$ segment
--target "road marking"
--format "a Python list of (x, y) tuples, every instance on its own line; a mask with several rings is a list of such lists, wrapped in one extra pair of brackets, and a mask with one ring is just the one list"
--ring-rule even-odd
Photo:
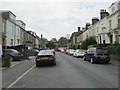
[(6, 88), (8, 88), (12, 87), (14, 85), (25, 75), (36, 66), (34, 65), (23, 74), (15, 81)]

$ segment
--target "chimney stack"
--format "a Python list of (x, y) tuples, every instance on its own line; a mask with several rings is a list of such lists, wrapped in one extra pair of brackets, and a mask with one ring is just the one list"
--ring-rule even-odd
[(90, 23), (86, 23), (85, 29), (87, 30), (90, 25)]
[(81, 30), (81, 27), (78, 27), (78, 32), (82, 31)]
[(100, 20), (96, 17), (93, 17), (92, 20), (92, 25), (98, 22)]
[(101, 9), (100, 12), (100, 19), (102, 19), (107, 16), (109, 16), (109, 13), (105, 11), (107, 10), (105, 9)]
[(41, 38), (42, 40), (43, 36), (41, 33)]

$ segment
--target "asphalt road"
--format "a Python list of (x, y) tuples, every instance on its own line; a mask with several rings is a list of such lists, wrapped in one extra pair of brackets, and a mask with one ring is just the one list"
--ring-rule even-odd
[(109, 64), (92, 64), (89, 62), (85, 61), (84, 62), (82, 58), (77, 58), (67, 55), (63, 53), (58, 52), (56, 55), (57, 65), (55, 66), (50, 66), (36, 67), (35, 64), (34, 60), (26, 61), (24, 61), (18, 65), (9, 69), (3, 71), (3, 88), (8, 88), (6, 87), (13, 88), (118, 88), (118, 66), (111, 63)]

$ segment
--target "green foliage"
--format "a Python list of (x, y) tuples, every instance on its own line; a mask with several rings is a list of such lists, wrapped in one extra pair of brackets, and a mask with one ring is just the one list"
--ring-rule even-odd
[(50, 42), (46, 43), (46, 47), (51, 49), (54, 48), (55, 48), (55, 46), (53, 42), (49, 41)]
[(85, 39), (81, 45), (81, 48), (84, 49), (88, 49), (88, 46), (91, 45), (97, 44), (97, 43), (94, 37), (90, 37), (86, 39)]
[(58, 41), (60, 47), (66, 47), (68, 42), (70, 41), (66, 38), (65, 37), (61, 37)]
[(112, 44), (94, 44), (93, 47), (106, 47)]
[(114, 44), (107, 46), (108, 50), (109, 48), (110, 54), (119, 55), (120, 55), (120, 44)]
[(55, 38), (53, 38), (49, 41), (53, 42), (57, 42), (57, 39)]
[(88, 48), (90, 48), (95, 47), (93, 45), (89, 45)]
[(77, 49), (80, 49), (82, 47), (79, 45), (77, 45)]

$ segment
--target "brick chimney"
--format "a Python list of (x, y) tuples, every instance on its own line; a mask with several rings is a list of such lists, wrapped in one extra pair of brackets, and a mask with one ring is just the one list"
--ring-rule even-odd
[(92, 25), (98, 22), (100, 20), (96, 17), (93, 17), (92, 20)]
[(85, 27), (86, 31), (90, 25), (90, 23), (86, 23)]
[(102, 19), (107, 16), (109, 16), (109, 13), (105, 11), (107, 10), (105, 9), (101, 9), (100, 12), (100, 19)]

